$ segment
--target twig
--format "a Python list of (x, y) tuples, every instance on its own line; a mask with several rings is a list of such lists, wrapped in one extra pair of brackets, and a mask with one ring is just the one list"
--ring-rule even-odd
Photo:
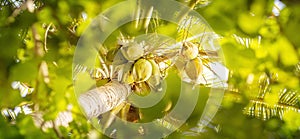
[(52, 119), (53, 129), (55, 133), (59, 139), (64, 139), (64, 138), (61, 133), (59, 129), (56, 127), (54, 119), (53, 121)]
[(47, 38), (49, 30), (52, 25), (52, 23), (50, 23), (47, 27), (46, 32), (45, 30), (44, 41), (44, 51), (47, 52), (48, 52), (47, 43)]

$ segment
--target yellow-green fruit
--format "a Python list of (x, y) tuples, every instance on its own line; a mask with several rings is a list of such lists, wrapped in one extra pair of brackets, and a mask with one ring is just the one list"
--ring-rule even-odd
[(196, 58), (198, 54), (198, 46), (190, 42), (184, 42), (183, 45), (181, 54), (186, 58), (190, 60)]
[(145, 96), (149, 94), (151, 90), (150, 89), (150, 88), (147, 84), (146, 82), (139, 82), (141, 83), (136, 83), (133, 87), (134, 93), (140, 96)]
[(136, 83), (137, 82), (143, 82), (149, 79), (152, 74), (152, 66), (150, 62), (148, 60), (144, 59), (140, 59), (134, 64), (133, 69), (133, 77)]
[(198, 78), (201, 74), (203, 70), (203, 64), (201, 59), (200, 58), (197, 58), (193, 59), (187, 62), (186, 66), (185, 64), (185, 69), (184, 69), (188, 77), (192, 80), (197, 80)]
[(121, 51), (124, 57), (129, 61), (133, 61), (138, 59), (144, 55), (144, 49), (142, 45), (136, 43), (136, 42), (132, 42), (127, 45), (129, 46), (125, 46), (121, 47)]
[(125, 83), (130, 84), (134, 82), (134, 80), (133, 75), (129, 72), (125, 73), (124, 72), (123, 81)]
[(152, 59), (149, 59), (151, 60), (147, 60), (151, 63), (152, 69), (152, 75), (156, 76), (160, 76), (160, 69), (158, 64)]
[(161, 77), (159, 65), (152, 59), (148, 61), (151, 63), (152, 67), (152, 75), (147, 81), (148, 85), (153, 89), (156, 91), (160, 91), (162, 90), (161, 85)]

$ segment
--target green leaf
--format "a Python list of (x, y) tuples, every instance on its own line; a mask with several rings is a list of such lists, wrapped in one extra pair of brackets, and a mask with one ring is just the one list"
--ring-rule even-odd
[(299, 61), (298, 56), (297, 58), (297, 53), (293, 47), (293, 46), (285, 37), (281, 37), (277, 40), (276, 45), (276, 46), (280, 51), (279, 56), (282, 63), (287, 66), (292, 66), (296, 65)]
[(10, 70), (10, 81), (14, 81), (29, 82), (36, 79), (38, 74), (38, 70), (39, 66), (38, 67), (39, 61), (40, 60), (33, 59), (35, 60), (26, 61), (23, 63), (18, 63), (12, 66), (12, 68)]
[(252, 34), (256, 34), (261, 26), (263, 22), (262, 17), (261, 17), (257, 15), (253, 15), (249, 13), (243, 13), (239, 15), (238, 20), (238, 24), (241, 30), (246, 33), (251, 35)]
[(248, 69), (253, 69), (256, 64), (256, 59), (254, 51), (250, 49), (246, 48), (243, 49), (239, 49), (239, 44), (232, 42), (224, 42), (226, 43), (222, 44), (222, 48), (225, 58), (225, 63), (228, 68), (234, 70), (242, 70), (247, 68)]

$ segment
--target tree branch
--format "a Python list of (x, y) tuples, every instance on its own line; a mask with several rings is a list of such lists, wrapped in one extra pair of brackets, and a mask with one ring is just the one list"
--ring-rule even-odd
[(129, 85), (122, 84), (117, 82), (110, 82), (112, 83), (108, 83), (103, 86), (95, 88), (84, 93), (79, 96), (79, 103), (82, 107), (87, 117), (90, 119), (93, 117), (97, 117), (102, 114), (112, 109), (120, 104), (130, 95), (131, 91), (131, 89)]

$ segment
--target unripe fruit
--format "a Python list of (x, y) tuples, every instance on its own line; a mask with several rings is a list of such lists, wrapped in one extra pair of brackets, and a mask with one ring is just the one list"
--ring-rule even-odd
[(152, 59), (148, 61), (151, 63), (152, 67), (152, 75), (147, 81), (148, 85), (157, 92), (157, 91), (161, 91), (162, 90), (161, 83), (161, 75), (159, 65)]
[(194, 59), (193, 59), (187, 62), (187, 64), (186, 64), (184, 69), (187, 75), (190, 79), (195, 81), (196, 80), (199, 78), (203, 70), (203, 64), (201, 59), (200, 58), (196, 58)]
[(131, 42), (126, 46), (121, 47), (121, 52), (125, 58), (129, 61), (134, 61), (138, 59), (144, 55), (144, 49), (142, 45), (135, 42)]
[(196, 58), (198, 54), (198, 46), (190, 42), (184, 42), (182, 48), (181, 55), (182, 53), (183, 57), (189, 60)]
[(133, 72), (132, 72), (134, 80), (136, 81), (134, 82), (143, 82), (149, 79), (152, 73), (152, 66), (150, 62), (148, 60), (144, 59), (140, 59), (136, 62), (135, 63), (133, 67)]
[(150, 88), (146, 82), (139, 82), (141, 83), (136, 83), (133, 87), (134, 93), (140, 96), (145, 96), (149, 94), (150, 92)]
[(123, 81), (125, 83), (130, 84), (134, 82), (134, 80), (133, 75), (129, 72), (125, 73), (124, 72)]

